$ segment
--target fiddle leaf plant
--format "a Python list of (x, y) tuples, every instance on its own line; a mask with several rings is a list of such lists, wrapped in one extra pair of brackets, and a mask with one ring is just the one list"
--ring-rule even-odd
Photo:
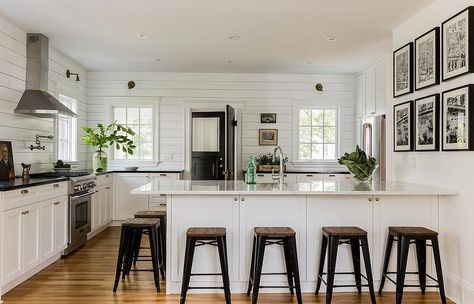
[(118, 124), (115, 122), (107, 126), (102, 125), (104, 124), (99, 123), (96, 128), (83, 127), (83, 131), (87, 134), (80, 138), (89, 145), (96, 147), (101, 150), (110, 146), (114, 147), (118, 150), (120, 150), (127, 154), (133, 155), (134, 151), (136, 147), (133, 140), (130, 136), (132, 137), (136, 134), (131, 128)]

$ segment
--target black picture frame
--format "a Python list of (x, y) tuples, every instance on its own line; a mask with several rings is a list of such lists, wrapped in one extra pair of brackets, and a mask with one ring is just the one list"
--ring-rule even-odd
[(277, 118), (277, 114), (275, 113), (261, 113), (260, 116), (260, 120), (262, 124), (272, 123), (276, 123)]
[[(259, 129), (259, 145), (262, 146), (274, 146), (278, 145), (278, 129)], [(273, 137), (274, 138), (270, 139), (265, 138), (265, 133), (273, 133)]]
[[(474, 72), (474, 15), (474, 6), (470, 6), (443, 22), (441, 28), (442, 36), (441, 40), (442, 64), (442, 82), (446, 81)], [(445, 74), (448, 65), (446, 56), (448, 52), (446, 52), (445, 48), (446, 40), (445, 42), (446, 34), (446, 30), (445, 29), (448, 24), (456, 18), (465, 13), (469, 14), (468, 15), (468, 23), (469, 25), (467, 30), (468, 32), (467, 37), (468, 41), (466, 45), (468, 46), (467, 54), (467, 58), (466, 71), (456, 74), (450, 76)]]
[[(414, 117), (414, 150), (418, 152), (430, 152), (439, 151), (440, 131), (440, 94), (434, 94), (414, 100), (414, 109), (413, 113)], [(430, 100), (433, 101), (433, 107), (431, 110), (432, 114), (432, 144), (422, 148), (420, 148), (421, 144), (419, 144), (419, 126), (420, 128), (419, 119), (419, 108), (425, 104), (427, 104), (423, 102), (429, 102)], [(426, 108), (424, 113), (429, 115), (430, 109)]]
[[(403, 96), (409, 94), (413, 93), (413, 71), (414, 51), (413, 42), (410, 42), (405, 45), (401, 47), (393, 52), (393, 97), (395, 98)], [(409, 79), (407, 80), (408, 86), (406, 89), (397, 91), (397, 81), (398, 83), (397, 74), (397, 55), (402, 52), (406, 47), (409, 57), (406, 64), (408, 64), (407, 71), (408, 69), (408, 75)]]
[[(472, 107), (474, 106), (474, 85), (470, 84), (466, 85), (451, 89), (443, 92), (441, 102), (441, 112), (442, 110), (441, 121), (442, 119), (441, 125), (442, 151), (474, 151), (474, 120)], [(468, 106), (467, 117), (467, 122), (468, 126), (464, 127), (468, 130), (468, 135), (467, 139), (468, 141), (467, 145), (463, 148), (453, 148), (447, 145), (450, 143), (446, 143), (446, 136), (445, 132), (447, 128), (447, 122), (448, 118), (446, 113), (446, 96), (451, 93), (456, 91), (460, 91), (462, 90), (466, 90), (468, 95), (466, 101)]]
[[(393, 147), (394, 145), (393, 152), (408, 152), (413, 151), (413, 133), (414, 135), (413, 128), (413, 101), (408, 101), (395, 105), (394, 104), (393, 113)], [(407, 145), (403, 145), (406, 147), (400, 148), (396, 148), (400, 146), (397, 143), (397, 135), (398, 131), (397, 124), (397, 113), (398, 109), (402, 110), (404, 108), (408, 109), (407, 117), (408, 121), (408, 126), (407, 124), (408, 129), (406, 133), (408, 137), (407, 141)]]
[(5, 180), (14, 179), (15, 177), (15, 171), (13, 155), (12, 145), (10, 141), (0, 141), (0, 180)]
[[(424, 34), (415, 39), (414, 46), (414, 75), (415, 91), (417, 91), (441, 84), (440, 83), (440, 27), (435, 27)], [(434, 37), (434, 46), (433, 63), (433, 67), (434, 81), (428, 83), (424, 85), (419, 85), (419, 64), (418, 55), (420, 54), (419, 47), (419, 43), (429, 37)]]

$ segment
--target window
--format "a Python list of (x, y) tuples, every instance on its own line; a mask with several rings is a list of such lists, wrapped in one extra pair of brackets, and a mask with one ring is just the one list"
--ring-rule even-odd
[[(71, 162), (77, 160), (77, 119), (73, 117), (63, 116), (59, 116), (57, 119), (57, 158), (62, 160)], [(70, 109), (74, 112), (77, 112), (77, 100), (73, 98), (63, 95), (59, 94), (59, 101)]]
[(333, 108), (334, 109), (300, 109), (299, 114), (299, 135), (298, 154), (300, 160), (335, 160), (337, 152), (337, 130), (338, 110)]
[(147, 107), (113, 107), (113, 120), (120, 124), (130, 128), (135, 132), (134, 141), (136, 148), (133, 155), (129, 155), (121, 151), (114, 149), (114, 159), (119, 160), (153, 160), (153, 109), (152, 105)]

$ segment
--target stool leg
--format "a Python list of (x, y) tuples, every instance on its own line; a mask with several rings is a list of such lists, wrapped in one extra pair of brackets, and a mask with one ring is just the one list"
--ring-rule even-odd
[(330, 304), (332, 300), (333, 289), (335, 273), (336, 265), (337, 255), (339, 240), (337, 237), (329, 237), (329, 245), (328, 264), (327, 285), (326, 300), (326, 304)]
[(283, 246), (285, 262), (286, 268), (288, 285), (290, 290), (290, 294), (294, 296), (294, 288), (293, 277), (294, 275), (291, 261), (292, 259), (290, 252), (290, 248), (288, 248), (292, 245), (286, 240), (284, 240), (284, 244)]
[(166, 271), (166, 253), (167, 255), (166, 247), (167, 249), (166, 240), (166, 230), (167, 220), (166, 216), (164, 216), (162, 221), (160, 224), (162, 236), (163, 250), (162, 248), (163, 254), (163, 262), (165, 266), (165, 273)]
[(360, 251), (360, 247), (359, 240), (357, 239), (351, 239), (350, 242), (354, 272), (358, 293), (361, 294), (362, 289), (361, 288), (361, 272)]
[(433, 249), (435, 264), (437, 274), (437, 278), (438, 282), (440, 295), (442, 303), (445, 304), (447, 303), (446, 300), (444, 284), (442, 269), (441, 262), (440, 252), (439, 248), (438, 239), (439, 238), (435, 237), (431, 239)]
[(148, 230), (150, 246), (152, 264), (153, 268), (153, 273), (154, 277), (155, 285), (157, 292), (160, 292), (159, 269), (159, 264), (158, 260), (159, 258), (157, 250), (158, 246), (157, 245), (157, 229), (155, 228), (149, 228)]
[(119, 248), (117, 262), (115, 280), (113, 290), (113, 292), (116, 292), (119, 283), (121, 271), (122, 270), (124, 255), (124, 247), (126, 243), (125, 239), (127, 234), (126, 233), (127, 228), (122, 227), (124, 228), (121, 229), (121, 234)]
[(193, 238), (187, 237), (186, 242), (185, 256), (183, 268), (182, 288), (181, 293), (180, 304), (184, 304), (185, 302), (187, 292), (189, 285), (191, 273), (192, 266), (196, 240)]
[(164, 280), (165, 276), (165, 267), (163, 253), (163, 245), (161, 227), (160, 225), (156, 230), (155, 233), (155, 240), (156, 238), (155, 244), (158, 246), (156, 247), (158, 254), (158, 264), (160, 272), (161, 275)]
[(141, 229), (132, 228), (128, 228), (127, 231), (128, 236), (127, 241), (125, 253), (125, 257), (123, 270), (122, 279), (123, 279), (130, 274), (130, 270), (133, 262), (134, 253), (135, 251), (136, 235), (138, 232), (141, 233)]
[(257, 247), (256, 254), (254, 277), (252, 295), (252, 304), (256, 304), (257, 303), (260, 285), (261, 276), (263, 265), (263, 261), (266, 243), (266, 238), (262, 237), (257, 237)]
[(375, 295), (371, 265), (368, 241), (367, 237), (363, 237), (362, 239), (361, 237), (362, 253), (363, 251), (364, 262), (366, 270), (366, 274), (369, 287), (369, 291), (371, 299), (371, 303), (374, 304), (376, 303)]
[(418, 270), (420, 287), (422, 294), (425, 294), (426, 284), (426, 240), (416, 240), (415, 245), (416, 243), (416, 250), (417, 258)]
[(388, 237), (384, 258), (383, 267), (380, 285), (378, 294), (379, 293), (381, 296), (385, 282), (389, 264), (390, 257), (394, 240), (394, 236), (390, 235)]
[(138, 235), (137, 236), (136, 244), (134, 251), (134, 256), (133, 265), (137, 265), (136, 264), (138, 260), (140, 250), (142, 235), (141, 233)]
[(409, 250), (410, 240), (405, 237), (400, 237), (398, 241), (400, 245), (399, 256), (399, 266), (397, 270), (397, 275), (396, 298), (396, 304), (401, 304), (402, 302), (404, 288), (405, 282), (406, 270)]
[(302, 299), (300, 281), (299, 270), (297, 254), (296, 238), (297, 237), (293, 236), (289, 238), (289, 239), (291, 262), (291, 266), (293, 267), (292, 271), (294, 276), (295, 287), (296, 291), (297, 301), (298, 304), (303, 304)]
[(226, 244), (226, 237), (219, 237), (217, 239), (219, 256), (223, 281), (226, 304), (230, 304), (231, 302), (230, 282), (229, 278), (228, 267)]
[(325, 260), (326, 260), (326, 256), (328, 240), (326, 236), (324, 234), (322, 237), (322, 243), (321, 247), (320, 258), (318, 274), (316, 288), (315, 295), (318, 295), (319, 293), (320, 288), (322, 280), (323, 273)]
[(257, 241), (255, 235), (254, 237), (252, 250), (251, 263), (249, 275), (249, 280), (247, 292), (247, 296), (249, 296), (252, 289), (252, 287), (254, 280), (254, 270), (256, 254), (256, 243)]

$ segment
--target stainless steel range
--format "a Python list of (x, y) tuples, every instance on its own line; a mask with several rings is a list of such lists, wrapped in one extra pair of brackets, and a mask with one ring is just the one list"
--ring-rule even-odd
[(93, 194), (97, 192), (95, 189), (96, 185), (95, 181), (97, 176), (91, 174), (83, 175), (78, 174), (77, 176), (70, 177), (69, 194), (69, 240), (67, 248), (64, 251), (64, 255), (67, 255), (83, 245), (87, 240), (87, 235), (91, 230), (91, 199)]

